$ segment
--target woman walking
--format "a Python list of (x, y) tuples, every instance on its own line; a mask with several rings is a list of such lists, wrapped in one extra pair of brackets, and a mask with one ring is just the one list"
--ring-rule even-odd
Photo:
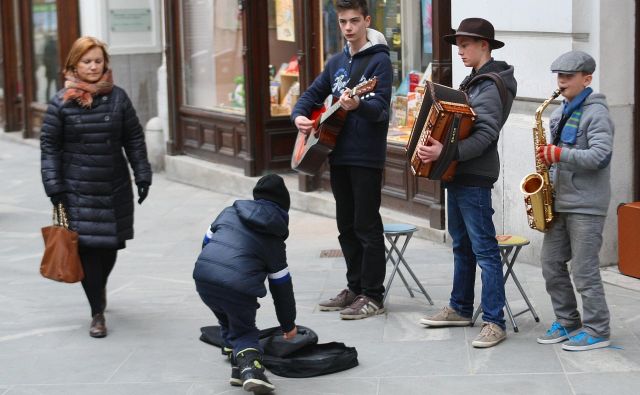
[(128, 163), (133, 169), (140, 205), (147, 196), (152, 176), (142, 128), (131, 102), (124, 90), (114, 85), (106, 45), (94, 37), (80, 37), (72, 46), (64, 67), (65, 85), (51, 100), (41, 128), (41, 173), (46, 194), (54, 205), (62, 203), (67, 211), (70, 227), (79, 233), (79, 252), (85, 275), (82, 284), (90, 305), (92, 318), (89, 335), (98, 338), (107, 336), (104, 312), (106, 305), (106, 282), (115, 263), (118, 250), (125, 248), (125, 241), (133, 238), (133, 193)]

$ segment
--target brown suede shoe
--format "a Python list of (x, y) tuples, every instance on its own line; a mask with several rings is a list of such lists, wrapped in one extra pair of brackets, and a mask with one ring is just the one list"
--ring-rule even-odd
[(105, 322), (105, 318), (103, 313), (101, 313), (94, 315), (91, 324), (89, 332), (90, 336), (96, 338), (102, 338), (107, 336), (107, 330)]
[(343, 289), (339, 294), (332, 298), (328, 300), (323, 301), (318, 304), (319, 311), (339, 311), (351, 305), (355, 300), (357, 295), (348, 289)]

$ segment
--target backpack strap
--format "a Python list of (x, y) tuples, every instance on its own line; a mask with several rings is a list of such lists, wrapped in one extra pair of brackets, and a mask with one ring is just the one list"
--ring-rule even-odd
[(492, 72), (488, 73), (478, 74), (469, 81), (466, 85), (467, 90), (474, 84), (480, 81), (489, 79), (493, 81), (497, 88), (504, 108), (507, 102), (507, 90), (504, 82), (502, 78), (498, 73)]
[(501, 76), (498, 73), (492, 72), (487, 73), (479, 74), (472, 78), (466, 85), (465, 91), (468, 91), (471, 86), (483, 80), (492, 80), (497, 87), (503, 108), (503, 122), (507, 120), (508, 114), (507, 105), (508, 95), (507, 91), (506, 86)]

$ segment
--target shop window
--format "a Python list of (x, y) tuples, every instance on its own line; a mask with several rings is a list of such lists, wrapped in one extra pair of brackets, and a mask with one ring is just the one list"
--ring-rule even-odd
[(290, 116), (292, 109), (300, 95), (299, 70), (296, 53), (298, 48), (295, 39), (295, 17), (293, 0), (268, 0), (268, 26), (269, 58), (270, 107), (272, 116)]
[[(390, 124), (388, 137), (389, 141), (403, 144), (407, 141), (421, 101), (420, 89), (415, 89), (431, 78), (431, 63), (433, 59), (432, 40), (432, 0), (369, 0), (369, 9), (371, 20), (370, 28), (380, 31), (385, 37), (390, 49), (390, 56), (393, 68), (393, 77)], [(344, 44), (337, 21), (337, 17), (332, 0), (323, 0), (321, 5), (323, 18), (322, 34), (323, 40), (323, 62), (332, 54), (342, 50)]]
[(4, 95), (5, 97), (4, 90), (4, 50), (2, 46), (2, 23), (3, 23), (1, 11), (0, 9), (0, 127), (3, 127), (5, 123), (5, 102)]
[(34, 93), (35, 101), (41, 103), (47, 103), (57, 90), (61, 89), (59, 74), (60, 67), (59, 62), (59, 56), (57, 14), (57, 8), (55, 0), (33, 0), (31, 4), (31, 13), (34, 57), (33, 67)]
[(245, 81), (242, 51), (243, 47), (242, 22), (237, 0), (183, 0), (181, 4), (182, 18), (182, 71), (184, 104), (193, 107), (241, 115), (245, 114)]

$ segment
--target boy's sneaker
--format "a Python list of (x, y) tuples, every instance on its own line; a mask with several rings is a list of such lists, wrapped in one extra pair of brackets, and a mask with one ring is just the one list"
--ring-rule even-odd
[(221, 349), (221, 354), (227, 358), (227, 359), (231, 360), (232, 358), (233, 349), (229, 347), (223, 346)]
[(353, 292), (348, 289), (343, 289), (338, 295), (331, 299), (320, 302), (318, 305), (320, 311), (339, 311), (351, 305), (355, 300), (357, 295)]
[(241, 378), (239, 366), (235, 364), (232, 364), (231, 376), (229, 380), (230, 385), (233, 386), (237, 386), (239, 387), (243, 385), (243, 382)]
[(435, 327), (458, 326), (469, 326), (471, 323), (471, 318), (467, 318), (460, 315), (454, 309), (449, 306), (444, 306), (442, 310), (434, 315), (425, 317), (419, 320), (422, 325)]
[(478, 348), (486, 348), (494, 346), (506, 339), (506, 331), (501, 328), (501, 327), (494, 323), (484, 322), (481, 331), (472, 343), (472, 346)]
[(257, 349), (249, 348), (239, 352), (236, 356), (240, 372), (240, 378), (242, 382), (243, 389), (246, 391), (253, 392), (256, 394), (263, 394), (271, 392), (275, 389), (274, 385), (270, 383), (265, 374), (265, 369), (262, 363), (262, 358)]
[(541, 336), (537, 338), (537, 342), (541, 344), (553, 344), (562, 342), (570, 338), (570, 333), (575, 331), (580, 328), (579, 326), (572, 328), (566, 328), (556, 321), (555, 321), (547, 331), (546, 334)]
[(595, 337), (590, 335), (584, 331), (580, 331), (579, 333), (569, 338), (569, 341), (562, 345), (562, 349), (569, 351), (583, 351), (607, 347), (611, 344), (609, 338), (599, 337)]
[(346, 320), (351, 320), (362, 319), (384, 313), (385, 310), (382, 304), (364, 295), (359, 295), (350, 306), (340, 311), (340, 318)]

